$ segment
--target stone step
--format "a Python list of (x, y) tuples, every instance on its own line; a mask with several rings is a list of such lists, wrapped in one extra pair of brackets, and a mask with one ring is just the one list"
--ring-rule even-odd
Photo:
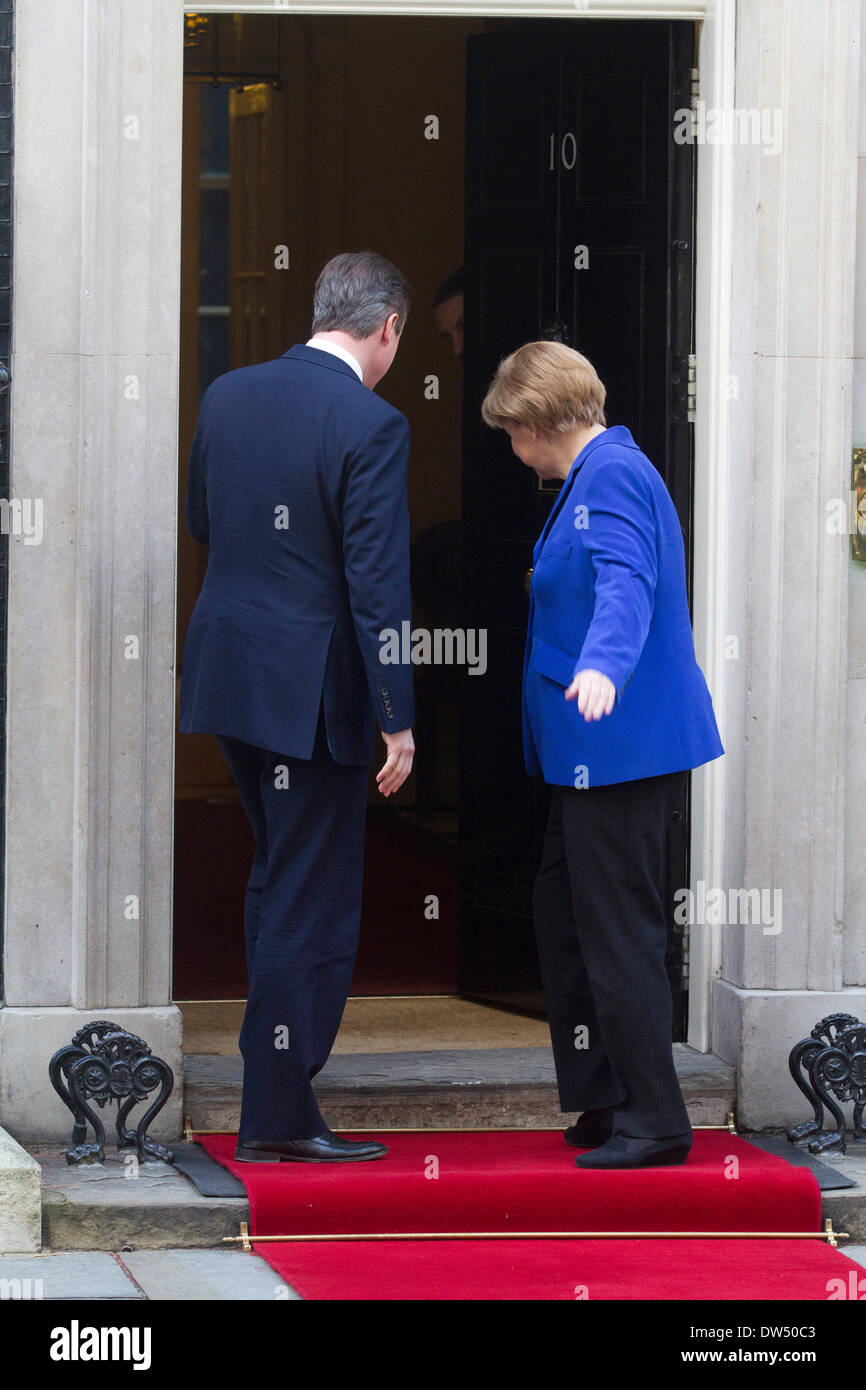
[[(550, 1047), (333, 1055), (315, 1083), (326, 1118), (334, 1130), (381, 1130), (397, 1128), (564, 1128), (569, 1121), (559, 1110)], [(109, 1143), (104, 1166), (67, 1167), (57, 1145), (32, 1150), (43, 1169), (43, 1246), (55, 1249), (122, 1250), (214, 1246), (226, 1235), (237, 1235), (240, 1222), (250, 1219), (246, 1197), (203, 1197), (186, 1177), (161, 1162), (142, 1165), (133, 1175)], [(201, 1053), (184, 1058), (184, 1112), (192, 1130), (236, 1131), (240, 1114), (242, 1058)], [(693, 1124), (723, 1124), (734, 1107), (733, 1071), (719, 1060), (676, 1045), (677, 1067)]]
[[(507, 1048), (443, 1052), (334, 1055), (316, 1083), (327, 1120), (337, 1130), (384, 1130), (390, 1128), (563, 1128), (568, 1121), (559, 1110), (549, 1048)], [(109, 1146), (103, 1167), (68, 1168), (57, 1145), (30, 1150), (43, 1168), (43, 1248), (61, 1250), (130, 1250), (217, 1247), (222, 1237), (238, 1235), (240, 1222), (250, 1220), (246, 1197), (204, 1198), (187, 1178), (166, 1164), (148, 1163), (133, 1171)], [(185, 1113), (194, 1130), (236, 1130), (240, 1106), (241, 1058), (201, 1054), (185, 1057)], [(693, 1125), (724, 1125), (734, 1106), (734, 1072), (717, 1058), (675, 1046), (678, 1073)], [(847, 1156), (827, 1155), (826, 1162), (856, 1182), (855, 1187), (823, 1193), (823, 1213), (833, 1219), (835, 1229), (849, 1232), (852, 1240), (866, 1241), (866, 1146), (850, 1144)]]
[(67, 1165), (58, 1146), (46, 1146), (30, 1150), (42, 1167), (42, 1249), (126, 1251), (220, 1246), (222, 1237), (238, 1235), (240, 1221), (249, 1221), (249, 1205), (245, 1194), (229, 1198), (204, 1197), (187, 1177), (168, 1164), (156, 1160), (131, 1168), (129, 1158), (118, 1157), (113, 1144), (107, 1143), (104, 1164)]
[[(333, 1055), (314, 1083), (323, 1113), (332, 1130), (352, 1130), (446, 1128), (564, 1128), (570, 1121), (559, 1109), (552, 1054), (548, 1046), (450, 1051)], [(184, 1114), (193, 1130), (237, 1131), (240, 1113), (242, 1066), (240, 1055), (197, 1054), (184, 1058)], [(674, 1050), (679, 1079), (693, 1125), (723, 1125), (735, 1107), (734, 1069), (717, 1058), (676, 1043)]]
[[(57, 1147), (33, 1151), (43, 1170), (43, 1250), (102, 1250), (119, 1251), (191, 1248), (222, 1248), (222, 1236), (237, 1236), (241, 1222), (249, 1222), (249, 1206), (245, 1197), (218, 1198), (202, 1196), (188, 1179), (167, 1165), (156, 1162), (142, 1165), (135, 1180), (128, 1178), (126, 1165), (109, 1148), (104, 1165), (68, 1168)], [(857, 1186), (822, 1193), (822, 1213), (833, 1220), (834, 1231), (848, 1233), (852, 1242), (866, 1242), (866, 1156), (850, 1148), (846, 1156), (827, 1156), (833, 1167), (852, 1179)]]
[[(43, 1250), (104, 1250), (124, 1253), (128, 1251), (189, 1248), (223, 1249), (222, 1236), (238, 1236), (241, 1222), (249, 1222), (249, 1204), (244, 1196), (220, 1198), (202, 1196), (184, 1176), (163, 1163), (143, 1164), (135, 1181), (127, 1178), (124, 1164), (110, 1150), (102, 1167), (67, 1168), (58, 1149), (34, 1152), (43, 1169)], [(866, 1242), (866, 1156), (850, 1154), (832, 1159), (833, 1167), (855, 1181), (856, 1187), (822, 1193), (822, 1216), (831, 1218), (835, 1232), (847, 1232), (852, 1242)]]

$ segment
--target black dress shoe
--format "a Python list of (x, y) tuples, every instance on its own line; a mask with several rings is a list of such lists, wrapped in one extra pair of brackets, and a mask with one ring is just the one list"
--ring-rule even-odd
[(310, 1138), (277, 1141), (255, 1140), (239, 1141), (236, 1148), (235, 1161), (258, 1163), (278, 1163), (282, 1161), (311, 1162), (343, 1162), (364, 1161), (384, 1157), (389, 1150), (378, 1142), (369, 1140), (359, 1141), (346, 1139), (327, 1130), (324, 1134)]
[(577, 1167), (590, 1169), (624, 1169), (679, 1165), (685, 1163), (692, 1146), (692, 1132), (658, 1139), (641, 1138), (617, 1134), (601, 1147), (591, 1153), (578, 1155), (574, 1161)]
[(568, 1144), (579, 1148), (593, 1148), (606, 1143), (611, 1137), (616, 1106), (584, 1111), (575, 1124), (566, 1129), (563, 1136)]

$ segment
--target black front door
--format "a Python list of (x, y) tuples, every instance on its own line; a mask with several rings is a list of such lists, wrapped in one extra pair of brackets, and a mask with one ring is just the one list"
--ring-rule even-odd
[[(555, 336), (589, 356), (607, 387), (607, 422), (626, 425), (664, 477), (680, 514), (690, 571), (692, 449), (687, 400), (692, 304), (692, 149), (673, 140), (675, 110), (689, 105), (695, 29), (688, 23), (564, 21), (517, 21), (468, 41), (464, 477), (467, 625), (487, 628), (487, 674), (466, 678), (461, 765), (461, 989), (464, 993), (524, 996), (539, 985), (531, 918), (531, 888), (543, 837), (548, 790), (524, 772), (521, 743), (521, 680), (528, 602), (524, 584), (532, 549), (556, 496), (512, 455), (507, 435), (484, 427), (478, 408), (500, 358), (526, 341)], [(674, 926), (671, 907), (669, 968), (674, 997), (675, 1036), (683, 1036), (682, 938)], [(684, 802), (679, 832), (671, 843), (669, 901), (675, 887), (687, 884), (688, 806)]]

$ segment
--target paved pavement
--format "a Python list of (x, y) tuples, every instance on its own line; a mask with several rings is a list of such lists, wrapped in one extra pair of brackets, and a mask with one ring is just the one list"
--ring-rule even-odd
[(98, 1251), (65, 1251), (23, 1255), (0, 1255), (0, 1298), (91, 1301), (192, 1300), (299, 1300), (299, 1295), (280, 1279), (271, 1267), (257, 1255), (232, 1250), (159, 1249), (117, 1253)]
[[(0, 1255), (0, 1298), (90, 1301), (132, 1301), (153, 1300), (191, 1301), (298, 1300), (299, 1296), (258, 1256), (238, 1251), (216, 1250), (163, 1249), (116, 1253), (98, 1251), (82, 1252), (46, 1252), (36, 1255)], [(844, 1252), (866, 1268), (866, 1245), (840, 1246)]]
[[(184, 1174), (158, 1161), (139, 1165), (108, 1150), (104, 1164), (69, 1168), (55, 1145), (33, 1150), (44, 1171), (43, 1239), (56, 1241), (38, 1254), (0, 1254), (0, 1301), (11, 1299), (119, 1301), (287, 1301), (301, 1298), (260, 1256), (218, 1245), (222, 1234), (234, 1234), (249, 1212), (245, 1197), (203, 1197)], [(848, 1155), (827, 1155), (828, 1163), (855, 1182), (856, 1187), (825, 1194), (825, 1213), (833, 1209), (835, 1230), (851, 1229), (855, 1241), (838, 1247), (866, 1269), (866, 1247), (862, 1235), (862, 1222), (851, 1204), (862, 1200), (866, 1179), (866, 1153), (850, 1145)], [(87, 1251), (69, 1247), (78, 1242), (92, 1245)]]

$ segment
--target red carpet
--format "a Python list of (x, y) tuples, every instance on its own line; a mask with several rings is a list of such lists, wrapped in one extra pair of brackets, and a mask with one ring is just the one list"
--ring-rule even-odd
[(827, 1300), (834, 1279), (848, 1282), (850, 1268), (864, 1280), (862, 1292), (866, 1292), (866, 1270), (818, 1240), (604, 1240), (540, 1241), (360, 1242), (351, 1244), (258, 1244), (254, 1249), (306, 1300), (426, 1301), (691, 1300)]
[[(198, 1142), (246, 1185), (250, 1201), (252, 1235), (410, 1232), (701, 1231), (807, 1232), (820, 1230), (820, 1192), (814, 1176), (724, 1131), (698, 1131), (688, 1163), (679, 1167), (616, 1173), (577, 1170), (560, 1132), (435, 1132), (381, 1135), (391, 1150), (387, 1159), (355, 1165), (234, 1164), (235, 1135), (203, 1135)], [(686, 1299), (828, 1299), (827, 1281), (863, 1269), (819, 1241), (730, 1240), (552, 1240), (266, 1243), (255, 1248), (303, 1297), (339, 1299)]]

